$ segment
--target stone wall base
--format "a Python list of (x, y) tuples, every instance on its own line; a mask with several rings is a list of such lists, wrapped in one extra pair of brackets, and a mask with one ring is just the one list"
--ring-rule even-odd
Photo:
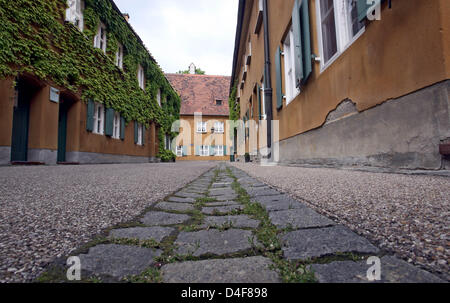
[(448, 163), (439, 152), (439, 144), (450, 137), (450, 81), (445, 81), (397, 99), (386, 102), (378, 106), (362, 112), (352, 109), (351, 100), (346, 100), (334, 111), (330, 113), (326, 123), (320, 128), (280, 141), (279, 145), (280, 155), (279, 160), (280, 164), (309, 164), (335, 167), (342, 166), (366, 166), (396, 169), (423, 169), (436, 170), (448, 168)]

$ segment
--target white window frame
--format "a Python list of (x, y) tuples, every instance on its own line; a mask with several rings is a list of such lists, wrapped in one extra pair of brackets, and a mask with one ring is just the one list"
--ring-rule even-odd
[(115, 139), (120, 139), (120, 119), (121, 121), (120, 114), (117, 112), (116, 111), (114, 115), (113, 128), (113, 134), (112, 138)]
[(118, 68), (123, 69), (123, 45), (119, 43), (117, 52), (116, 53), (116, 61), (115, 63)]
[[(101, 21), (98, 27), (97, 33), (94, 39), (94, 47), (101, 49), (106, 55), (107, 39), (107, 32), (106, 27)], [(103, 36), (102, 34), (103, 32)]]
[(210, 156), (209, 146), (207, 145), (201, 145), (200, 148), (200, 156), (204, 157), (209, 156)]
[(160, 107), (161, 107), (161, 91), (162, 90), (158, 89), (157, 94), (157, 102)]
[(69, 22), (73, 24), (81, 31), (83, 31), (84, 27), (84, 14), (83, 16), (85, 6), (84, 1), (85, 0), (68, 0), (67, 3), (68, 3), (68, 7), (66, 10), (66, 14), (65, 21)]
[(104, 105), (99, 103), (95, 103), (94, 116), (94, 124), (93, 133), (96, 134), (100, 135), (104, 135), (105, 115), (105, 109)]
[(294, 61), (295, 63), (295, 52), (294, 50), (295, 46), (293, 29), (292, 25), (283, 43), (283, 50), (285, 78), (285, 92), (286, 106), (290, 104), (301, 92), (299, 88), (297, 87), (296, 82), (295, 74), (296, 74), (295, 66)]
[(138, 124), (138, 140), (137, 145), (142, 146), (143, 144), (143, 124), (139, 123)]
[(207, 122), (197, 122), (197, 133), (207, 133)]
[(172, 141), (169, 135), (166, 134), (165, 137), (165, 149), (167, 150), (171, 150), (171, 147)]
[(215, 156), (224, 156), (224, 146), (222, 145), (219, 145), (215, 146)]
[(145, 90), (145, 72), (143, 67), (139, 64), (138, 66), (138, 70), (137, 74), (139, 86), (141, 89)]
[[(365, 26), (362, 27), (359, 32), (352, 37), (352, 24), (351, 15), (348, 8), (349, 0), (333, 0), (337, 46), (337, 52), (326, 62), (324, 62), (324, 55), (322, 31), (322, 20), (320, 4), (321, 0), (316, 0), (316, 14), (320, 55), (320, 71), (321, 73), (327, 69), (331, 65), (365, 32)], [(343, 14), (339, 13), (343, 10)]]
[(224, 123), (222, 122), (215, 122), (214, 127), (214, 132), (219, 134), (223, 134), (224, 132)]
[(176, 156), (178, 157), (182, 157), (183, 155), (183, 146), (176, 146)]

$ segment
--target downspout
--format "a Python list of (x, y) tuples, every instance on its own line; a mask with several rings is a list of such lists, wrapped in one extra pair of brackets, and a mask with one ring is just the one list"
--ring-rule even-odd
[(273, 160), (272, 145), (272, 122), (273, 118), (272, 103), (272, 92), (270, 67), (271, 65), (270, 59), (269, 36), (268, 11), (268, 0), (263, 0), (263, 14), (264, 36), (265, 65), (265, 71), (264, 84), (265, 88), (264, 92), (265, 98), (265, 104), (267, 119), (267, 142), (268, 152), (267, 159)]

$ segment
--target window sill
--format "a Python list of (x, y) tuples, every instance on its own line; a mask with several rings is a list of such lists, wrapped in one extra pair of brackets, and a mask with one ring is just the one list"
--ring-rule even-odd
[(296, 92), (298, 93), (288, 101), (288, 100), (285, 96), (284, 98), (286, 101), (286, 107), (294, 101), (301, 93), (301, 91), (298, 91), (300, 92)]

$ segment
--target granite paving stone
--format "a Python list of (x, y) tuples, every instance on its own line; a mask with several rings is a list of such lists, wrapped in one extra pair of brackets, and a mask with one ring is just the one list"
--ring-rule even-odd
[(162, 252), (161, 250), (157, 250), (135, 246), (109, 244), (107, 245), (100, 245), (90, 248), (88, 254), (83, 254), (79, 256), (80, 258), (82, 269), (97, 275), (108, 275), (116, 278), (121, 279), (129, 275), (138, 275), (155, 263), (153, 258), (160, 256)]
[(207, 216), (204, 220), (204, 224), (200, 226), (203, 228), (212, 227), (221, 227), (225, 225), (230, 225), (234, 228), (256, 228), (259, 226), (260, 222), (257, 220), (252, 219), (246, 215), (235, 215), (233, 216)]
[(270, 259), (259, 256), (254, 257), (212, 260), (196, 261), (190, 261), (181, 263), (169, 264), (162, 267), (161, 271), (164, 283), (276, 283), (281, 282), (277, 273), (268, 267), (273, 264)]
[(291, 227), (295, 229), (299, 229), (330, 226), (335, 224), (333, 221), (319, 214), (307, 207), (303, 207), (303, 208), (283, 210), (281, 211), (274, 211), (269, 213), (270, 220), (276, 227), (282, 228)]
[(212, 197), (218, 196), (222, 196), (235, 195), (236, 193), (230, 186), (229, 188), (211, 189), (209, 192), (209, 196), (214, 196)]
[(138, 227), (119, 229), (115, 229), (110, 232), (110, 237), (114, 239), (131, 239), (148, 240), (152, 239), (158, 242), (160, 242), (166, 237), (170, 235), (175, 229), (167, 227), (162, 227), (156, 226), (154, 227)]
[(215, 196), (213, 197), (218, 201), (232, 201), (237, 199), (238, 197), (238, 195), (236, 194), (227, 194), (229, 195)]
[(185, 222), (192, 218), (188, 215), (184, 214), (177, 214), (162, 212), (151, 211), (151, 212), (146, 213), (144, 217), (140, 221), (145, 225), (149, 226), (168, 225), (180, 224)]
[(181, 232), (175, 241), (175, 245), (178, 246), (177, 253), (185, 255), (187, 254), (191, 254), (198, 257), (207, 254), (222, 255), (234, 253), (247, 250), (253, 248), (249, 239), (254, 239), (254, 244), (258, 246), (258, 243), (252, 232), (247, 230), (233, 229), (223, 231), (213, 230), (204, 230), (196, 232)]
[(263, 196), (255, 198), (254, 200), (258, 203), (265, 207), (265, 208), (268, 212), (285, 210), (306, 208), (307, 206), (296, 200), (295, 200), (284, 194), (280, 195), (274, 196)]
[(215, 215), (225, 214), (229, 213), (233, 211), (242, 210), (245, 208), (243, 207), (245, 206), (237, 204), (239, 205), (222, 206), (210, 207), (203, 207), (202, 211), (204, 214)]
[(269, 187), (253, 187), (246, 189), (246, 190), (250, 197), (269, 196), (278, 195), (282, 194), (280, 192), (276, 190)]
[(377, 281), (369, 281), (367, 275), (368, 270), (374, 264), (372, 263), (368, 265), (366, 261), (361, 261), (357, 262), (351, 261), (338, 261), (327, 264), (314, 264), (311, 267), (314, 272), (317, 279), (320, 283), (441, 283), (445, 281), (430, 273), (414, 266), (404, 261), (391, 256), (385, 256), (381, 258), (380, 266), (381, 264), (381, 280)]
[(300, 230), (290, 232), (280, 238), (283, 247), (284, 257), (291, 260), (302, 260), (310, 258), (320, 257), (333, 254), (350, 252), (359, 253), (375, 254), (379, 252), (379, 249), (373, 245), (366, 239), (357, 235), (344, 226), (334, 226), (325, 228)]
[(209, 202), (205, 203), (205, 207), (214, 207), (225, 206), (229, 206), (242, 205), (234, 201), (220, 201), (218, 202)]
[(192, 199), (200, 198), (204, 196), (204, 194), (200, 193), (191, 192), (183, 191), (179, 191), (173, 196), (184, 198), (194, 198)]
[(195, 203), (196, 199), (192, 198), (186, 198), (171, 196), (173, 197), (168, 198), (167, 201), (170, 202), (187, 203)]
[(218, 189), (227, 188), (231, 188), (231, 182), (216, 182), (218, 183), (213, 183), (211, 186), (212, 189)]
[(181, 211), (179, 212), (191, 211), (195, 209), (193, 204), (187, 203), (164, 202), (163, 202), (161, 202), (157, 204), (156, 203), (155, 208), (163, 210), (172, 211)]

